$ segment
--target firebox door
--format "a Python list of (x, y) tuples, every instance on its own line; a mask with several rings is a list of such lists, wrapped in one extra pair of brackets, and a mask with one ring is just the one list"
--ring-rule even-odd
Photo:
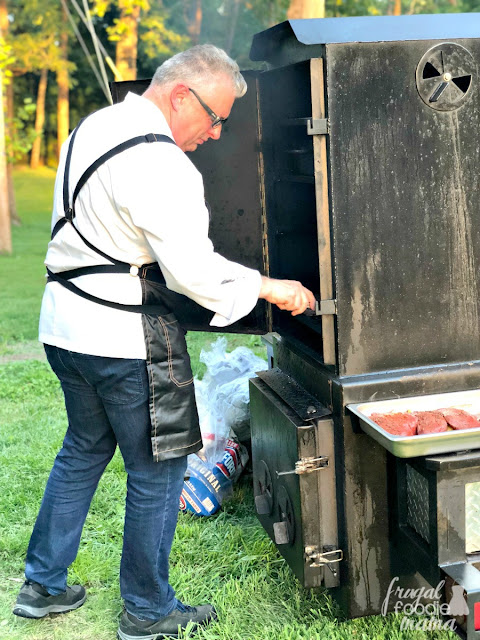
[[(259, 520), (303, 586), (316, 587), (323, 584), (327, 587), (339, 586), (339, 564), (344, 556), (337, 546), (337, 519), (333, 430), (333, 420), (328, 416), (309, 418), (312, 414), (320, 415), (330, 413), (295, 382), (280, 371), (275, 369), (265, 373), (265, 381), (257, 377), (250, 381), (250, 400), (255, 506)], [(282, 389), (282, 399), (272, 388)], [(291, 399), (290, 405), (284, 399)]]

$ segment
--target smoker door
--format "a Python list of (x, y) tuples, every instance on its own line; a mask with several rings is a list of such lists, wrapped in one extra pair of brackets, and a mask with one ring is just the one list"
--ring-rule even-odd
[[(337, 517), (335, 477), (333, 422), (329, 416), (314, 420), (304, 420), (260, 378), (250, 380), (250, 399), (255, 506), (259, 520), (303, 586), (314, 587), (323, 584), (327, 587), (339, 586), (339, 564), (343, 556), (337, 545)], [(287, 375), (273, 371), (268, 374), (280, 376), (279, 384), (287, 398), (292, 396), (292, 392), (298, 396), (298, 387), (290, 390), (285, 382)]]
[(370, 372), (478, 360), (480, 356), (479, 322), (480, 312), (479, 284), (480, 238), (478, 149), (480, 144), (478, 67), (480, 60), (480, 39), (454, 42), (422, 41), (328, 45), (326, 53), (329, 121), (330, 125), (329, 148), (333, 250), (335, 258), (335, 288), (338, 307), (337, 324), (339, 374), (347, 376)]
[[(257, 71), (243, 72), (248, 88), (246, 95), (235, 102), (228, 122), (222, 126), (222, 134), (219, 141), (210, 141), (188, 155), (203, 176), (205, 188), (205, 198), (211, 210), (210, 228), (209, 235), (217, 252), (229, 259), (268, 275), (268, 265), (264, 225), (260, 151), (259, 146)], [(265, 301), (261, 300), (250, 314), (228, 327), (220, 329), (209, 325), (213, 314), (184, 296), (179, 296), (176, 315), (183, 326), (190, 330), (264, 334), (271, 330), (270, 307)], [(150, 81), (144, 80), (110, 83), (114, 102), (122, 101), (128, 91), (140, 94), (144, 92)]]

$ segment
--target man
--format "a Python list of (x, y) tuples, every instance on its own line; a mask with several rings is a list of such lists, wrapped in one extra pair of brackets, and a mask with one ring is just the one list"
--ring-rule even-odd
[(190, 622), (203, 625), (217, 617), (211, 604), (193, 608), (178, 601), (168, 581), (168, 562), (186, 466), (186, 455), (202, 448), (191, 373), (183, 332), (174, 315), (180, 292), (215, 313), (211, 324), (221, 328), (249, 313), (260, 297), (298, 315), (314, 304), (313, 294), (298, 282), (273, 280), (216, 254), (208, 237), (208, 214), (204, 200), (202, 178), (185, 154), (210, 139), (218, 140), (235, 99), (245, 94), (246, 84), (236, 64), (222, 51), (206, 44), (178, 54), (160, 66), (144, 96), (128, 95), (124, 102), (96, 112), (80, 124), (62, 149), (54, 196), (53, 231), (46, 258), (49, 277), (41, 309), (40, 335), (50, 363), (63, 387), (69, 428), (54, 464), (27, 552), (25, 579), (13, 613), (38, 619), (52, 612), (66, 612), (83, 605), (86, 595), (82, 586), (67, 586), (67, 569), (75, 558), (85, 517), (100, 477), (119, 444), (127, 473), (127, 493), (120, 584), (126, 609), (117, 632), (121, 640), (174, 636)]

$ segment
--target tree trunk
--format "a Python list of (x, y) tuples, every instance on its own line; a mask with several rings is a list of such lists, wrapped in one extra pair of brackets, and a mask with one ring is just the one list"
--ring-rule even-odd
[(202, 0), (184, 0), (184, 16), (188, 33), (193, 45), (198, 44), (200, 38), (203, 14), (202, 7)]
[(287, 12), (287, 18), (291, 20), (294, 19), (323, 18), (325, 17), (325, 0), (291, 0), (289, 8)]
[(401, 0), (394, 0), (394, 2), (393, 15), (398, 16), (402, 15), (402, 4)]
[(236, 29), (241, 0), (232, 0), (230, 14), (230, 24), (226, 36), (225, 44), (224, 49), (230, 56), (233, 45)]
[(62, 16), (62, 29), (60, 37), (61, 62), (57, 74), (58, 95), (57, 102), (57, 157), (59, 158), (62, 145), (68, 137), (69, 133), (69, 77), (67, 65), (68, 57), (68, 44), (67, 17), (63, 9)]
[(123, 80), (136, 80), (137, 55), (138, 37), (138, 22), (140, 14), (140, 7), (136, 6), (128, 13), (123, 8), (120, 20), (125, 27), (125, 33), (117, 43), (116, 48), (116, 66)]
[(33, 169), (39, 168), (41, 148), (45, 118), (45, 103), (48, 73), (47, 69), (42, 69), (38, 87), (36, 111), (35, 128), (36, 137), (33, 143), (31, 154), (30, 167)]
[[(11, 229), (11, 225), (8, 194), (7, 167), (5, 148), (4, 109), (0, 107), (0, 253), (12, 253)], [(3, 105), (3, 73), (0, 69), (0, 105)]]
[[(7, 182), (8, 194), (9, 212), (11, 223), (17, 225), (21, 224), (17, 211), (13, 183), (12, 159), (7, 156)], [(6, 110), (7, 122), (3, 124), (5, 129), (10, 129), (9, 134), (10, 139), (13, 139), (14, 132), (11, 130), (14, 117), (13, 75), (11, 76), (6, 87)], [(2, 37), (6, 37), (9, 24), (6, 0), (0, 0), (0, 33)]]

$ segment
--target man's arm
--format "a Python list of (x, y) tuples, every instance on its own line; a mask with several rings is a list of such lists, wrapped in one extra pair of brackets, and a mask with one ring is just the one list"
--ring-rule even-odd
[(291, 311), (293, 316), (303, 313), (308, 308), (315, 309), (315, 298), (312, 292), (297, 281), (287, 280), (278, 280), (262, 276), (262, 282), (259, 295), (259, 299), (264, 299), (273, 304), (277, 305), (279, 309)]

